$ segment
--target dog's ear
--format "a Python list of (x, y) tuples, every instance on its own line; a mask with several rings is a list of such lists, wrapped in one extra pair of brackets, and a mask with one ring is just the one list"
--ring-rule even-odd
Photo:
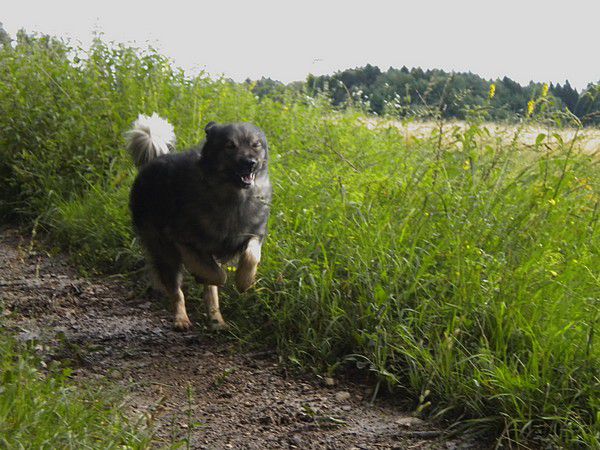
[(204, 129), (207, 137), (208, 138), (213, 134), (217, 127), (217, 123), (213, 121), (211, 121), (206, 125)]

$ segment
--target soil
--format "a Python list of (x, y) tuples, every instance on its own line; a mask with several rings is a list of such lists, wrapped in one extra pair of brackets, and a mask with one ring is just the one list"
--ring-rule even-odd
[[(481, 447), (463, 439), (445, 437), (443, 430), (413, 416), (385, 399), (371, 404), (370, 387), (351, 382), (290, 373), (280, 364), (274, 352), (249, 352), (234, 341), (207, 331), (197, 323), (192, 331), (183, 333), (172, 331), (170, 314), (156, 296), (145, 290), (132, 295), (132, 286), (118, 278), (82, 279), (61, 255), (51, 257), (34, 246), (16, 230), (0, 230), (0, 300), (5, 324), (21, 341), (35, 341), (45, 359), (61, 360), (73, 368), (74, 379), (80, 384), (106, 383), (119, 386), (124, 395), (124, 406), (129, 414), (150, 416), (155, 429), (153, 446), (165, 448), (189, 440), (190, 448), (211, 449), (470, 449)], [(203, 317), (191, 317), (202, 324)]]

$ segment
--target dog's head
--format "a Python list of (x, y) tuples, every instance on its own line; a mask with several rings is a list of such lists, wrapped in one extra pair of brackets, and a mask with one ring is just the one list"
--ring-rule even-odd
[(255, 183), (256, 177), (266, 172), (267, 167), (268, 149), (266, 138), (261, 129), (249, 123), (237, 123), (222, 125), (211, 122), (205, 126), (206, 140), (202, 152), (202, 160), (210, 169), (238, 187), (245, 189), (253, 187)]

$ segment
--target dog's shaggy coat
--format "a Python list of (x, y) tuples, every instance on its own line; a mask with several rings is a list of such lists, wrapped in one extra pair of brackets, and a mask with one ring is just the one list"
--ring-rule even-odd
[(268, 147), (264, 133), (256, 126), (246, 123), (219, 125), (212, 122), (205, 127), (206, 139), (199, 147), (180, 153), (170, 153), (175, 141), (172, 126), (158, 116), (140, 116), (128, 134), (128, 149), (139, 171), (131, 190), (130, 205), (134, 227), (146, 252), (148, 262), (156, 283), (173, 301), (175, 309), (175, 328), (183, 331), (191, 326), (186, 310), (184, 298), (181, 288), (183, 265), (195, 276), (196, 280), (204, 284), (204, 296), (211, 327), (217, 329), (226, 326), (219, 309), (217, 286), (224, 285), (227, 275), (221, 264), (238, 258), (235, 280), (237, 289), (242, 292), (248, 289), (254, 282), (262, 244), (266, 234), (272, 191), (268, 175)]

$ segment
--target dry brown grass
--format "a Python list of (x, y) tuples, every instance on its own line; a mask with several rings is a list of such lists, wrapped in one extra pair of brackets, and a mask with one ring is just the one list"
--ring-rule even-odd
[[(487, 129), (489, 133), (478, 138), (485, 143), (510, 143), (516, 138), (517, 142), (527, 147), (535, 146), (537, 137), (542, 133), (548, 136), (543, 142), (550, 145), (557, 142), (556, 134), (560, 136), (564, 142), (569, 143), (576, 137), (575, 148), (586, 153), (600, 154), (600, 128), (586, 128), (579, 130), (575, 128), (550, 128), (534, 124), (518, 125), (487, 122), (483, 124), (482, 128)], [(427, 138), (439, 130), (440, 124), (434, 121), (401, 121), (369, 117), (360, 120), (370, 128), (377, 128), (391, 126), (397, 127), (403, 131), (407, 141)], [(461, 145), (454, 135), (463, 133), (469, 126), (465, 121), (454, 121), (443, 122), (443, 135), (445, 144), (452, 144)]]

